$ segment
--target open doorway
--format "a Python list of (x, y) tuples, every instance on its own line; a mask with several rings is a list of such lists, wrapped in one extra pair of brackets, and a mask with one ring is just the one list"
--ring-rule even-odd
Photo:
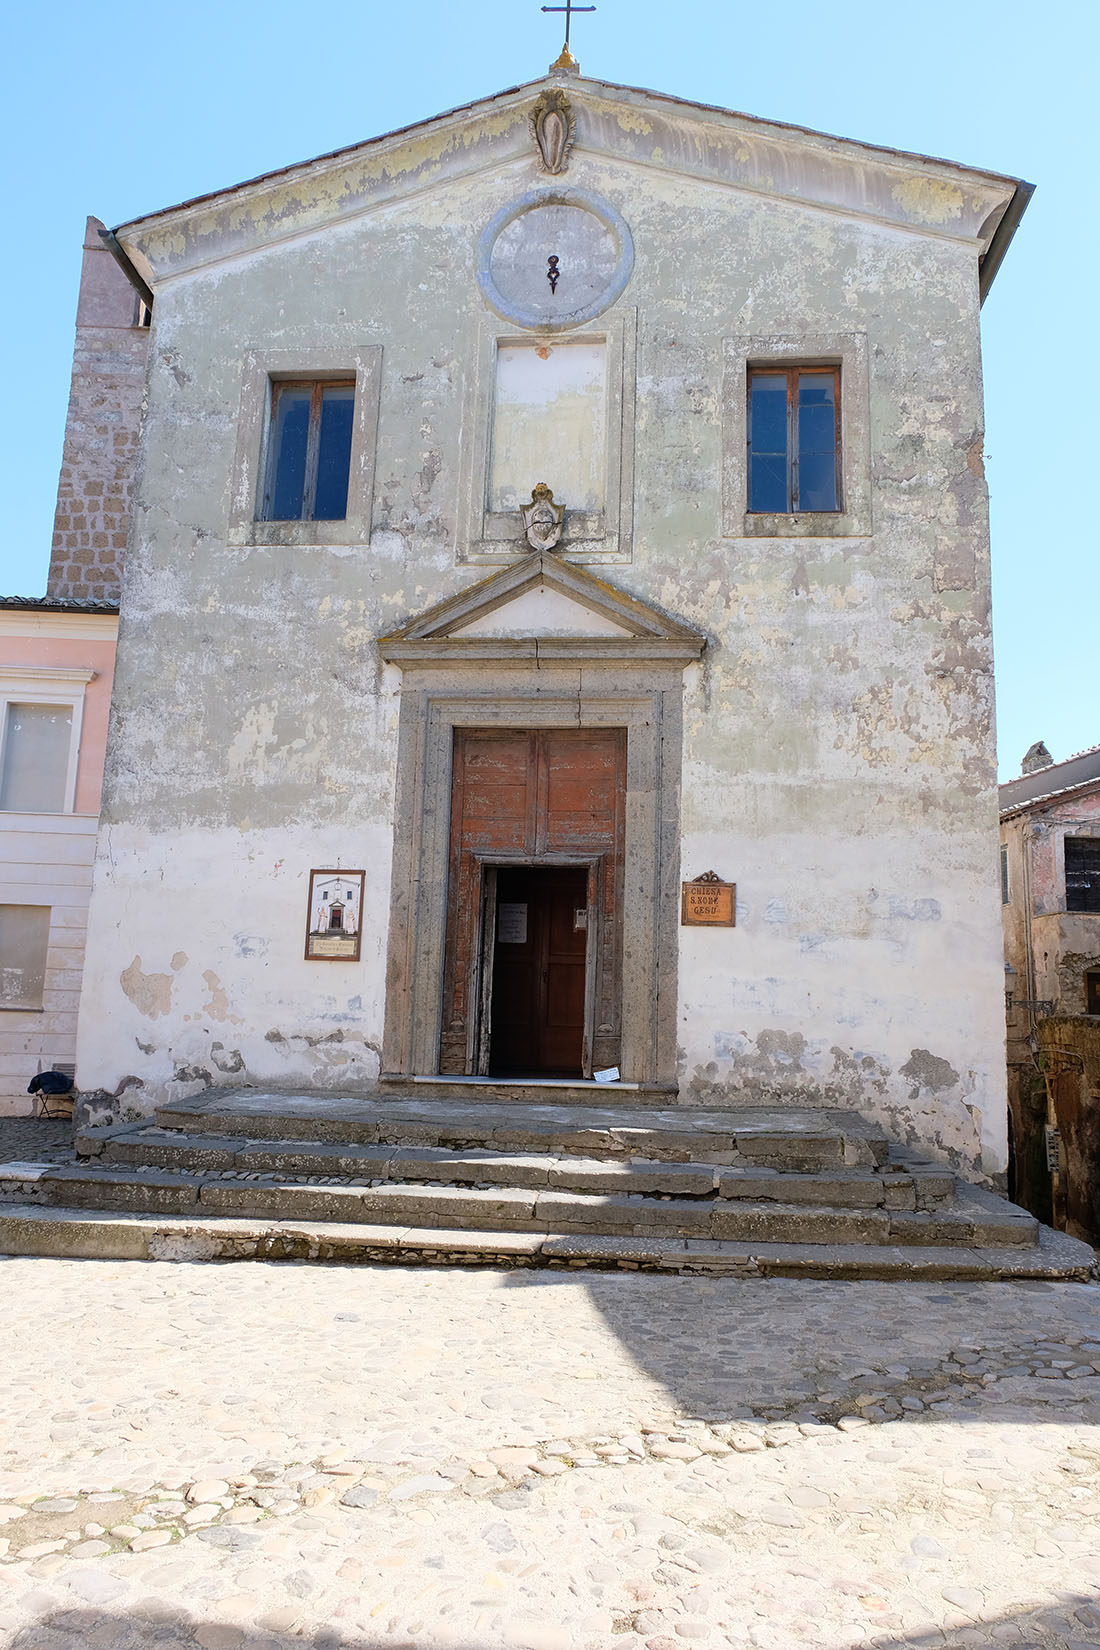
[(495, 884), (495, 900), (487, 899), (486, 916), (492, 924), (492, 966), (486, 973), (482, 1036), (487, 1034), (489, 1075), (581, 1078), (586, 1062), (585, 1038), (588, 973), (589, 876), (586, 866), (500, 866), (488, 874)]
[[(623, 729), (552, 728), (539, 730), (456, 728), (453, 750), (449, 877), (438, 1072), (442, 1075), (576, 1075), (621, 1064), (625, 768), (626, 740)], [(527, 907), (529, 937), (522, 943), (498, 938), (497, 903)], [(510, 981), (502, 989), (517, 993), (502, 1009), (493, 1003), (496, 964), (506, 979), (514, 968), (527, 985)], [(564, 994), (576, 1005), (584, 983), (579, 1032), (576, 1008), (570, 1010), (571, 1032), (567, 1037), (558, 1009)], [(509, 1038), (501, 1028), (510, 1021), (516, 1028)], [(558, 916), (551, 922), (550, 911), (560, 896)], [(499, 878), (507, 877), (505, 893), (498, 892)]]

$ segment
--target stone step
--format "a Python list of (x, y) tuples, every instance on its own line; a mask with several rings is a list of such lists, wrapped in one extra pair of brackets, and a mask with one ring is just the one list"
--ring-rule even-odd
[(637, 1158), (607, 1158), (436, 1147), (337, 1144), (333, 1142), (249, 1140), (236, 1135), (192, 1134), (139, 1124), (112, 1132), (90, 1131), (79, 1138), (79, 1150), (104, 1165), (153, 1166), (193, 1173), (277, 1173), (280, 1177), (315, 1176), (398, 1182), (428, 1181), (468, 1186), (554, 1187), (582, 1192), (664, 1194), (695, 1198), (736, 1198), (850, 1208), (926, 1209), (953, 1196), (954, 1176), (938, 1166), (899, 1156), (879, 1171), (840, 1165), (826, 1173), (783, 1172), (774, 1168)]
[(546, 1078), (506, 1079), (502, 1078), (428, 1075), (412, 1076), (382, 1073), (376, 1081), (380, 1097), (413, 1098), (478, 1104), (491, 1103), (508, 1105), (547, 1104), (610, 1107), (666, 1107), (676, 1103), (677, 1085)]
[[(356, 1145), (426, 1146), (453, 1150), (475, 1149), (685, 1162), (721, 1163), (807, 1172), (827, 1171), (838, 1166), (877, 1168), (886, 1163), (889, 1149), (884, 1133), (853, 1112), (796, 1108), (605, 1107), (549, 1104), (503, 1105), (401, 1097), (309, 1096), (251, 1091), (220, 1091), (159, 1107), (155, 1119), (161, 1128), (191, 1135), (242, 1136), (249, 1140), (299, 1140)], [(83, 1133), (77, 1147), (83, 1151), (106, 1131), (94, 1130)]]
[(1036, 1245), (977, 1247), (800, 1244), (709, 1240), (662, 1235), (646, 1238), (568, 1233), (528, 1233), (309, 1222), (271, 1222), (192, 1215), (125, 1214), (29, 1204), (0, 1206), (0, 1254), (60, 1257), (178, 1261), (277, 1260), (335, 1263), (455, 1264), (698, 1273), (742, 1279), (768, 1277), (908, 1281), (1093, 1281), (1096, 1275), (1094, 1252), (1081, 1241), (1042, 1226)]
[[(1037, 1222), (1023, 1211), (977, 1188), (959, 1185), (954, 1201), (931, 1210), (833, 1207), (723, 1196), (721, 1187), (708, 1199), (623, 1193), (597, 1194), (551, 1187), (502, 1185), (486, 1188), (424, 1182), (305, 1184), (276, 1179), (239, 1178), (231, 1172), (200, 1174), (95, 1164), (45, 1168), (34, 1180), (36, 1200), (59, 1206), (140, 1212), (237, 1216), (271, 1220), (414, 1225), (427, 1228), (467, 1226), (472, 1229), (646, 1236), (654, 1233), (724, 1240), (829, 1244), (1024, 1246), (1036, 1242)], [(0, 1182), (21, 1186), (10, 1169), (0, 1168)]]

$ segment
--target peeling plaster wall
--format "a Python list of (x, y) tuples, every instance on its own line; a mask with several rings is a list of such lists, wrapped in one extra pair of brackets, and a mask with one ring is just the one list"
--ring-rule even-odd
[[(703, 176), (717, 144), (733, 182), (764, 162), (734, 124), (693, 137), (686, 116), (582, 105), (568, 184), (606, 197), (629, 222), (637, 261), (620, 303), (638, 312), (633, 560), (607, 571), (613, 583), (706, 631), (712, 646), (686, 679), (682, 875), (713, 869), (738, 883), (737, 929), (679, 932), (683, 1099), (854, 1105), (953, 1162), (998, 1175), (1005, 1167), (1005, 1091), (997, 887), (987, 535), (975, 240), (991, 188), (853, 166), (825, 139), (776, 169), (787, 200)], [(342, 195), (331, 167), (133, 232), (133, 253), (158, 275), (142, 477), (127, 567), (112, 752), (91, 925), (97, 967), (85, 990), (79, 1080), (111, 1088), (128, 1072), (144, 1081), (142, 1105), (215, 1081), (345, 1084), (374, 1074), (381, 1040), (399, 676), (378, 666), (375, 639), (479, 576), (458, 564), (457, 524), (474, 432), (463, 423), (465, 386), (487, 311), (474, 280), (478, 234), (496, 211), (541, 181), (520, 120), (501, 110), (483, 123), (477, 172), (461, 171), (456, 131), (417, 135), (391, 164), (356, 162)], [(842, 333), (867, 336), (873, 538), (722, 538), (723, 340)], [(226, 545), (245, 351), (382, 346), (382, 385), (370, 546)], [(362, 964), (304, 963), (301, 956), (309, 866), (368, 867)], [(828, 211), (795, 200), (845, 172)]]
[[(97, 974), (108, 980), (113, 1023), (102, 1043), (111, 1062), (96, 1069), (97, 1085), (114, 1089), (124, 1072), (141, 1078), (143, 1091), (130, 1090), (125, 1103), (138, 1110), (157, 1096), (190, 1094), (230, 1080), (322, 1088), (345, 1087), (372, 1081), (379, 1070), (378, 1040), (370, 1029), (381, 1020), (391, 837), (388, 829), (315, 832), (311, 838), (312, 864), (334, 864), (341, 851), (356, 850), (355, 864), (374, 868), (368, 877), (361, 964), (318, 964), (302, 960), (309, 868), (300, 853), (292, 863), (281, 857), (283, 833), (226, 828), (181, 830), (174, 838), (171, 867), (156, 861), (153, 879), (134, 875), (148, 859), (149, 838), (120, 825), (103, 830), (96, 891), (97, 907), (117, 908), (117, 919), (97, 934)], [(86, 997), (82, 1007), (81, 1084), (87, 1088), (89, 1023)]]

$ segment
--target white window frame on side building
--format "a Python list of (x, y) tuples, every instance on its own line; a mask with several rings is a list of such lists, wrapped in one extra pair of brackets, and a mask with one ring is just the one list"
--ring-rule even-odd
[[(64, 806), (59, 810), (28, 810), (33, 815), (41, 812), (71, 814), (75, 811), (75, 800), (85, 694), (88, 685), (99, 674), (94, 670), (85, 668), (38, 666), (0, 665), (0, 779), (3, 775), (7, 752), (9, 708), (12, 704), (48, 705), (69, 708), (73, 714), (64, 790)], [(3, 810), (4, 814), (27, 810)]]

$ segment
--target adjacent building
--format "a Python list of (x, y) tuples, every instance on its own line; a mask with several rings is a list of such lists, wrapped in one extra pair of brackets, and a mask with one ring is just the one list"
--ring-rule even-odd
[(1100, 745), (1056, 763), (1041, 741), (1025, 755), (1021, 776), (1001, 786), (1001, 888), (1004, 935), (1008, 1053), (1008, 1091), (1013, 1150), (1013, 1195), (1039, 1216), (1081, 1236), (1100, 1237)]
[(117, 607), (109, 603), (49, 597), (0, 599), (0, 1114), (29, 1112), (28, 1083), (39, 1070), (74, 1070), (77, 1019), (117, 630)]
[(46, 596), (0, 597), (0, 1113), (29, 1112), (28, 1083), (39, 1070), (75, 1068), (77, 1018), (117, 635), (119, 578), (127, 539), (148, 345), (147, 309), (101, 238), (102, 224), (89, 218), (85, 233), (69, 405)]

